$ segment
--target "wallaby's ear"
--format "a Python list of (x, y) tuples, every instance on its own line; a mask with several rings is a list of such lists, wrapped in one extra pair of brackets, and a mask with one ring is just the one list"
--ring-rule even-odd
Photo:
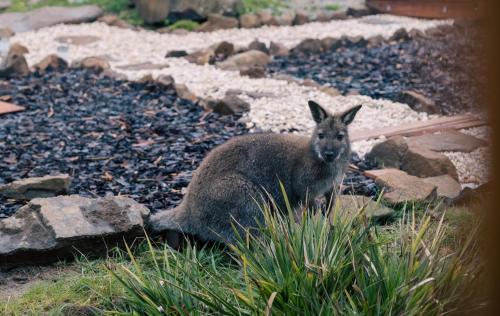
[(344, 124), (349, 125), (354, 119), (357, 113), (360, 109), (362, 106), (363, 105), (358, 105), (349, 109), (343, 113), (341, 115), (341, 120)]
[(328, 113), (318, 104), (315, 102), (311, 100), (307, 102), (309, 103), (308, 104), (313, 118), (316, 123), (320, 123), (321, 122), (328, 117)]

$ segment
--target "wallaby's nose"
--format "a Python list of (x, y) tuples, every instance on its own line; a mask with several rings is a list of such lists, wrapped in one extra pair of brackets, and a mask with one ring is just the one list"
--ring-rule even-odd
[(325, 159), (329, 161), (333, 160), (335, 157), (335, 152), (331, 150), (328, 150), (324, 152)]

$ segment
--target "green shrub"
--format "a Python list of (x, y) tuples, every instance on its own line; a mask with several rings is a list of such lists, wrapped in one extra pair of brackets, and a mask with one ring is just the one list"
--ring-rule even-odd
[(337, 4), (328, 4), (324, 6), (325, 9), (329, 11), (336, 11), (340, 9), (340, 6)]
[(282, 0), (243, 0), (243, 12), (240, 12), (240, 14), (249, 13), (254, 13), (262, 10), (269, 9), (275, 12), (279, 11), (279, 10), (287, 7), (288, 5), (288, 1)]
[(472, 232), (462, 247), (452, 254), (441, 248), (447, 230), (442, 219), (435, 224), (427, 215), (418, 220), (413, 213), (403, 215), (398, 224), (389, 229), (374, 226), (365, 219), (361, 210), (357, 216), (340, 215), (337, 208), (329, 219), (322, 215), (303, 214), (302, 219), (296, 222), (291, 211), (286, 215), (272, 214), (268, 205), (263, 208), (265, 221), (259, 228), (259, 236), (249, 233), (229, 247), (234, 261), (230, 261), (216, 249), (198, 249), (190, 245), (181, 253), (165, 247), (160, 253), (150, 244), (150, 268), (136, 261), (130, 252), (133, 267), (122, 265), (112, 273), (126, 289), (125, 310), (131, 315), (159, 315), (163, 312), (184, 315), (206, 315), (210, 314), (235, 315), (334, 315), (338, 314), (359, 315), (434, 315), (452, 311), (467, 295), (468, 285), (474, 284), (482, 265), (471, 261), (478, 257), (478, 249)]
[(193, 31), (195, 30), (199, 27), (199, 23), (189, 20), (180, 20), (174, 23), (169, 26), (170, 29), (184, 29), (189, 31)]

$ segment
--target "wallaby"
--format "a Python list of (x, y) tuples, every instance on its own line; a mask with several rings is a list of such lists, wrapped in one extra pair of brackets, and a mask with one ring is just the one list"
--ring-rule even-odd
[(280, 208), (284, 209), (284, 200), (280, 187), (280, 180), (283, 185), (292, 207), (296, 208), (301, 205), (311, 205), (317, 197), (324, 195), (329, 204), (334, 196), (334, 189), (339, 183), (348, 165), (351, 153), (347, 127), (353, 120), (361, 105), (356, 106), (342, 113), (333, 115), (312, 100), (308, 102), (316, 126), (311, 137), (307, 137), (290, 134), (274, 134), (270, 133), (252, 134), (236, 137), (217, 147), (210, 152), (195, 172), (186, 194), (179, 206), (171, 210), (162, 211), (152, 216), (149, 227), (154, 231), (159, 232), (169, 230), (178, 231), (194, 235), (200, 239), (210, 241), (233, 242), (235, 237), (233, 227), (248, 228), (256, 226), (256, 219), (262, 222), (262, 212), (257, 202), (259, 198), (270, 194)]

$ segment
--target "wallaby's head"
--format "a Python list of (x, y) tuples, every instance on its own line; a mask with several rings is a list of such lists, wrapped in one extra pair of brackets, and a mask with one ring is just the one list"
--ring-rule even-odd
[(318, 158), (326, 162), (333, 162), (350, 148), (347, 127), (353, 120), (361, 105), (355, 106), (342, 113), (332, 115), (317, 103), (313, 101), (308, 102), (313, 118), (317, 124), (312, 136), (311, 143), (314, 151), (318, 156)]

